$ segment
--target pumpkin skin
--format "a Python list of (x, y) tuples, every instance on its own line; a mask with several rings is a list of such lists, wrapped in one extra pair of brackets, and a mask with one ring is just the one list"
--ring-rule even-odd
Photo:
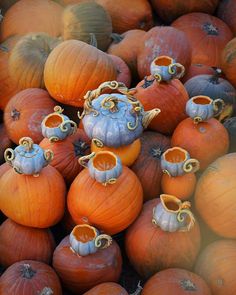
[(10, 165), (7, 163), (3, 163), (5, 164), (0, 165), (0, 176), (1, 178), (3, 174), (7, 171), (11, 169)]
[(3, 274), (0, 279), (0, 294), (9, 295), (30, 295), (41, 294), (41, 293), (45, 287), (50, 288), (55, 295), (63, 295), (59, 279), (54, 270), (49, 266), (45, 263), (31, 260), (22, 260), (24, 261), (17, 262), (11, 265)]
[(56, 142), (50, 142), (46, 137), (40, 142), (40, 146), (44, 149), (49, 149), (53, 151), (54, 157), (50, 164), (52, 166), (58, 170), (64, 178), (67, 184), (70, 184), (83, 168), (78, 162), (78, 159), (83, 156), (90, 154), (90, 140), (82, 129), (77, 129), (77, 132), (73, 135), (66, 138), (65, 140)]
[[(5, 40), (11, 36), (16, 35), (25, 35), (29, 33), (36, 32), (43, 32), (55, 37), (59, 36), (61, 32), (61, 20), (63, 9), (63, 7), (53, 1), (49, 0), (21, 0), (17, 2), (7, 11), (1, 24), (1, 41)], [(39, 11), (44, 12), (39, 14)]]
[(212, 75), (216, 72), (215, 71), (212, 67), (202, 64), (191, 64), (187, 72), (183, 78), (181, 80), (183, 84), (192, 78), (199, 75)]
[(42, 33), (35, 34), (30, 34), (23, 37), (19, 40), (13, 49), (10, 56), (9, 63), (9, 73), (11, 78), (16, 84), (19, 89), (34, 88), (44, 88), (44, 75), (43, 77), (45, 63), (48, 56), (52, 49), (58, 45), (60, 41), (58, 39), (50, 37), (49, 35)]
[(117, 283), (109, 282), (105, 282), (107, 283), (103, 283), (99, 284), (82, 295), (111, 295), (109, 294), (116, 295), (128, 295), (128, 294), (125, 289), (118, 284)]
[(115, 65), (117, 73), (117, 77), (116, 81), (118, 82), (122, 82), (127, 86), (125, 87), (129, 88), (131, 84), (131, 73), (129, 68), (125, 62), (118, 56), (110, 54), (109, 55), (110, 59), (111, 58)]
[(7, 134), (6, 129), (4, 124), (0, 124), (0, 136), (1, 140), (0, 145), (0, 164), (4, 162), (4, 151), (8, 148), (12, 146), (12, 143)]
[(133, 224), (127, 230), (125, 238), (125, 247), (128, 258), (135, 269), (143, 278), (148, 278), (157, 272), (164, 269), (175, 267), (187, 269), (191, 269), (194, 263), (200, 247), (200, 232), (197, 222), (189, 232), (175, 232), (171, 233), (162, 231), (159, 227), (152, 224), (153, 209), (160, 201), (160, 199), (153, 199), (144, 204), (142, 212)]
[[(56, 246), (52, 233), (47, 229), (38, 229), (24, 226), (20, 225), (9, 219), (8, 219), (2, 223), (0, 227), (0, 237), (1, 241), (0, 248), (1, 253), (0, 260), (1, 265), (7, 267), (14, 263), (18, 261), (25, 260), (35, 260), (43, 262), (49, 264), (51, 260), (53, 252)], [(14, 243), (15, 240), (18, 243)]]
[(192, 63), (199, 63), (211, 66), (219, 67), (222, 52), (226, 44), (233, 38), (233, 34), (229, 28), (224, 22), (217, 18), (213, 16), (203, 13), (199, 13), (191, 13), (180, 17), (172, 23), (173, 27), (182, 31), (186, 34), (192, 49)]
[[(219, 158), (206, 169), (198, 181), (195, 193), (195, 205), (198, 212), (208, 226), (216, 233), (221, 236), (228, 238), (235, 238), (236, 234), (235, 227), (233, 226), (235, 218), (235, 201), (234, 203), (236, 184), (236, 174), (233, 168), (236, 161), (236, 153), (231, 153)], [(207, 205), (211, 204), (211, 206)]]
[(136, 88), (133, 91), (133, 96), (139, 100), (143, 106), (145, 111), (155, 108), (159, 108), (161, 111), (159, 115), (153, 119), (149, 125), (149, 129), (165, 134), (172, 134), (177, 125), (184, 119), (186, 119), (185, 106), (189, 98), (187, 93), (183, 85), (180, 81), (176, 79), (172, 80), (168, 83), (158, 83), (151, 75), (137, 84)]
[[(39, 228), (46, 228), (56, 224), (63, 217), (65, 206), (65, 201), (66, 187), (63, 178), (57, 170), (49, 165), (41, 170), (39, 177), (35, 177), (30, 175), (19, 175), (12, 169), (5, 172), (0, 179), (0, 184), (1, 188), (0, 195), (0, 207), (3, 213), (14, 221), (22, 225)], [(43, 210), (41, 209), (43, 204)]]
[(137, 177), (130, 169), (123, 165), (123, 169), (122, 173), (115, 183), (111, 185), (104, 186), (91, 178), (87, 169), (83, 170), (75, 179), (71, 185), (68, 193), (67, 200), (68, 209), (74, 221), (78, 224), (85, 223), (90, 224), (111, 235), (120, 232), (129, 226), (135, 219), (141, 210), (143, 199), (143, 194), (141, 185)]
[(191, 62), (191, 48), (188, 40), (184, 33), (176, 28), (170, 27), (156, 26), (143, 35), (142, 39), (140, 41), (140, 45), (138, 50), (137, 59), (137, 63), (138, 71), (140, 79), (143, 79), (145, 76), (150, 75), (150, 66), (153, 60), (158, 56), (166, 55), (172, 58), (178, 63), (182, 64), (187, 72), (187, 70)]
[(89, 90), (96, 89), (102, 82), (116, 80), (116, 70), (114, 65), (109, 56), (96, 48), (81, 41), (75, 40), (69, 40), (63, 42), (54, 49), (49, 56), (45, 64), (44, 79), (46, 87), (52, 97), (56, 100), (63, 103), (79, 107), (83, 107), (84, 101), (83, 97)]
[(137, 159), (131, 167), (131, 168), (135, 173), (139, 179), (142, 185), (143, 191), (143, 197), (145, 201), (152, 199), (156, 197), (160, 194), (161, 190), (161, 180), (162, 174), (161, 163), (160, 161), (162, 153), (166, 151), (170, 146), (170, 139), (164, 135), (154, 132), (149, 131), (145, 131), (140, 138), (141, 142), (141, 150), (139, 155)]
[(235, 17), (236, 9), (236, 4), (234, 0), (224, 0), (220, 1), (217, 11), (217, 17), (218, 17), (226, 23), (230, 28), (234, 34), (235, 36), (236, 34), (236, 21), (234, 15)]
[(20, 38), (19, 36), (15, 36), (10, 38), (9, 38), (4, 42), (0, 44), (0, 81), (1, 85), (0, 90), (0, 109), (4, 110), (5, 107), (8, 102), (12, 96), (14, 96), (19, 90), (10, 76), (8, 66), (10, 54), (15, 45), (18, 41)]
[(122, 261), (121, 253), (119, 247), (113, 239), (112, 245), (105, 249), (100, 249), (95, 253), (84, 257), (80, 256), (70, 250), (69, 236), (66, 236), (60, 243), (55, 250), (53, 256), (53, 268), (55, 269), (61, 280), (63, 285), (69, 290), (77, 294), (82, 294), (90, 289), (100, 283), (107, 282), (117, 282), (121, 273)]
[(211, 290), (213, 295), (221, 295), (232, 294), (236, 289), (235, 275), (236, 275), (235, 267), (236, 257), (236, 244), (235, 240), (220, 240), (212, 243), (205, 248), (200, 254), (196, 263), (195, 268), (195, 272), (201, 276), (207, 283)]
[(83, 2), (66, 8), (63, 15), (63, 36), (64, 40), (76, 39), (87, 43), (91, 45), (91, 34), (93, 34), (96, 39), (97, 43), (97, 48), (105, 52), (111, 42), (112, 24), (111, 17), (103, 7), (95, 2), (89, 2)]
[(226, 129), (227, 129), (229, 136), (230, 143), (229, 152), (236, 152), (236, 117), (232, 117), (232, 118), (227, 119), (223, 124)]
[(236, 77), (235, 73), (236, 57), (236, 38), (234, 38), (226, 45), (222, 53), (221, 66), (224, 73), (228, 81), (233, 84), (234, 87), (236, 87)]
[(20, 138), (27, 136), (31, 137), (34, 143), (39, 143), (43, 138), (41, 130), (41, 122), (48, 114), (52, 113), (56, 103), (52, 100), (47, 91), (42, 89), (34, 88), (26, 89), (19, 92), (10, 100), (5, 109), (4, 116), (4, 123), (9, 137), (14, 143), (18, 144)]
[(183, 269), (174, 268), (170, 268), (159, 272), (153, 276), (146, 282), (142, 291), (142, 295), (162, 295), (160, 294), (171, 295), (173, 294), (178, 295), (186, 295), (190, 294), (203, 295), (211, 295), (210, 289), (202, 278), (194, 273)]
[(196, 125), (191, 118), (188, 118), (179, 123), (172, 136), (171, 143), (172, 146), (177, 146), (181, 147), (185, 149), (190, 153), (193, 158), (197, 159), (200, 163), (200, 170), (202, 171), (212, 162), (219, 157), (227, 153), (229, 146), (229, 137), (226, 129), (220, 122), (213, 118), (210, 119), (206, 122), (201, 122)]
[[(110, 45), (107, 51), (110, 54), (115, 55), (123, 59), (129, 67), (130, 70), (133, 78), (137, 78), (138, 77), (137, 68), (137, 54), (140, 43), (136, 41), (139, 40), (145, 33), (145, 31), (136, 29), (132, 30), (129, 30), (126, 32), (120, 35), (116, 34), (112, 34), (111, 38), (112, 36), (113, 41)], [(132, 48), (132, 50), (129, 49)]]
[(156, 12), (163, 20), (164, 21), (168, 23), (174, 20), (178, 17), (185, 14), (193, 12), (202, 12), (210, 14), (214, 14), (213, 13), (216, 8), (219, 1), (220, 0), (205, 0), (201, 1), (195, 0), (191, 0), (187, 2), (183, 0), (151, 0), (151, 3), (154, 8)]
[(149, 30), (153, 24), (152, 11), (151, 6), (147, 0), (135, 0), (135, 8), (131, 5), (127, 5), (127, 0), (119, 0), (119, 2), (116, 2), (108, 0), (96, 0), (96, 2), (104, 7), (110, 15), (112, 19), (113, 32), (118, 33), (123, 33), (129, 30), (136, 29), (141, 29), (145, 31)]

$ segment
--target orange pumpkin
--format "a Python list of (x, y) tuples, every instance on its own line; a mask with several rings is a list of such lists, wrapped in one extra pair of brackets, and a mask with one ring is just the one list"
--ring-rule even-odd
[(191, 62), (191, 48), (187, 38), (185, 34), (181, 31), (176, 28), (171, 27), (167, 26), (156, 26), (143, 35), (139, 42), (140, 44), (138, 51), (137, 58), (137, 64), (139, 76), (142, 80), (145, 76), (150, 75), (150, 66), (153, 60), (158, 56), (164, 55), (173, 58), (177, 62), (184, 65), (186, 72)]
[(109, 54), (110, 59), (111, 58), (115, 65), (117, 73), (117, 79), (115, 79), (119, 82), (122, 82), (129, 88), (131, 84), (131, 73), (128, 66), (127, 65), (121, 58), (115, 55)]
[(4, 124), (0, 124), (0, 136), (1, 140), (0, 145), (0, 164), (4, 162), (4, 153), (5, 149), (12, 146), (12, 143), (7, 134), (6, 129)]
[(216, 233), (221, 236), (228, 238), (236, 238), (236, 233), (234, 225), (236, 205), (235, 206), (236, 176), (234, 168), (234, 164), (236, 164), (236, 153), (231, 153), (219, 158), (207, 168), (198, 181), (195, 194), (195, 202), (196, 208), (206, 224)]
[(235, 72), (236, 60), (236, 38), (234, 38), (226, 45), (222, 53), (222, 58), (221, 63), (222, 69), (227, 79), (236, 87), (236, 76)]
[(159, 272), (153, 276), (146, 282), (142, 291), (142, 295), (159, 295), (163, 294), (168, 295), (186, 295), (192, 293), (198, 295), (211, 295), (211, 291), (204, 280), (199, 276), (192, 272), (182, 269), (175, 268), (171, 268)]
[(3, 163), (5, 164), (0, 165), (0, 177), (7, 171), (11, 169), (11, 168), (8, 163)]
[(123, 165), (123, 170), (116, 183), (105, 186), (98, 182), (90, 176), (89, 171), (86, 169), (81, 172), (75, 179), (71, 185), (68, 193), (67, 200), (68, 209), (74, 221), (78, 224), (84, 223), (91, 224), (111, 235), (120, 232), (126, 228), (135, 220), (142, 208), (143, 194), (141, 185), (137, 177), (130, 169)]
[(153, 25), (152, 12), (151, 6), (147, 0), (135, 0), (135, 10), (133, 5), (127, 5), (127, 1), (125, 0), (114, 1), (108, 0), (96, 0), (96, 2), (104, 7), (108, 12), (111, 15), (113, 31), (116, 33), (123, 33), (128, 30), (137, 29), (141, 29), (146, 31), (150, 29)]
[(195, 268), (195, 272), (201, 276), (206, 282), (211, 289), (213, 295), (220, 295), (233, 294), (236, 289), (236, 283), (235, 279), (236, 273), (235, 267), (236, 259), (236, 244), (235, 240), (225, 240), (216, 241), (206, 247), (200, 254), (196, 263)]
[(217, 11), (217, 16), (225, 22), (230, 28), (234, 34), (235, 36), (236, 32), (236, 20), (234, 16), (235, 16), (236, 10), (236, 2), (233, 0), (223, 0), (221, 1), (220, 2)]
[(185, 33), (190, 43), (192, 50), (192, 63), (197, 63), (204, 64), (210, 66), (220, 67), (220, 60), (222, 52), (226, 44), (233, 38), (233, 34), (227, 25), (222, 21), (214, 16), (202, 13), (196, 13), (191, 13), (180, 17), (175, 21), (172, 24), (173, 27), (182, 31)]
[(189, 232), (169, 232), (161, 230), (162, 229), (152, 223), (153, 209), (156, 205), (160, 203), (160, 199), (153, 199), (144, 204), (142, 212), (133, 224), (129, 228), (126, 233), (125, 240), (125, 245), (127, 256), (137, 272), (144, 278), (148, 278), (158, 271), (168, 268), (176, 267), (180, 268), (191, 269), (194, 263), (200, 247), (200, 241), (201, 239), (200, 232), (197, 222)]
[(35, 143), (39, 143), (43, 138), (41, 131), (41, 123), (45, 116), (53, 112), (53, 110), (56, 104), (51, 98), (48, 93), (48, 92), (42, 89), (33, 88), (31, 89), (27, 89), (19, 92), (10, 100), (5, 109), (4, 116), (4, 123), (9, 137), (13, 142), (18, 144), (20, 138), (27, 136), (31, 137)]
[(47, 229), (39, 229), (23, 226), (16, 223), (10, 219), (8, 219), (2, 223), (0, 227), (0, 238), (1, 242), (0, 247), (1, 256), (0, 257), (0, 261), (1, 265), (7, 267), (14, 263), (18, 261), (25, 260), (36, 260), (50, 264), (51, 260), (54, 249), (56, 246), (52, 233)]
[(60, 5), (50, 0), (21, 0), (17, 2), (7, 11), (1, 24), (1, 41), (5, 40), (11, 36), (16, 35), (26, 35), (27, 33), (38, 32), (43, 32), (47, 33), (52, 36), (56, 37), (60, 35), (61, 31), (61, 20), (63, 9)]
[(6, 105), (12, 96), (14, 96), (19, 90), (10, 76), (8, 66), (10, 54), (15, 45), (20, 38), (19, 36), (15, 36), (8, 39), (0, 45), (0, 81), (1, 85), (0, 90), (0, 109), (4, 109)]
[(65, 201), (66, 187), (63, 178), (55, 168), (50, 165), (42, 169), (39, 176), (35, 177), (31, 175), (22, 175), (18, 174), (12, 169), (5, 172), (0, 179), (0, 185), (1, 189), (0, 194), (0, 208), (5, 215), (14, 221), (22, 225), (39, 228), (46, 228), (58, 223), (63, 216), (65, 207)]
[(182, 79), (181, 78), (182, 83), (184, 83), (193, 77), (200, 75), (213, 75), (215, 74), (215, 70), (211, 67), (203, 64), (191, 64), (191, 65), (188, 69), (188, 70)]
[(219, 157), (227, 153), (229, 146), (229, 137), (226, 129), (220, 122), (213, 118), (210, 119), (206, 122), (201, 122), (196, 125), (191, 118), (188, 118), (179, 123), (172, 136), (171, 143), (172, 146), (178, 146), (183, 148), (187, 150), (193, 158), (197, 159), (200, 163), (200, 169), (203, 170), (212, 162)]
[(83, 96), (90, 90), (97, 88), (102, 82), (113, 80), (116, 80), (116, 70), (114, 65), (109, 56), (96, 48), (81, 41), (75, 40), (69, 40), (63, 42), (54, 49), (49, 56), (45, 64), (44, 79), (46, 87), (52, 97), (58, 101), (67, 104), (79, 107), (83, 107), (84, 101)]
[(99, 284), (82, 295), (85, 295), (121, 295), (128, 295), (128, 294), (125, 289), (118, 284), (117, 283), (109, 282), (105, 282), (107, 283), (103, 283)]

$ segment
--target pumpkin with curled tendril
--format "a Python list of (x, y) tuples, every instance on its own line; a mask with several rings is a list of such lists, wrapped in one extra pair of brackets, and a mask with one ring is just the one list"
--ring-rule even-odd
[[(129, 91), (124, 84), (116, 81), (104, 82), (95, 90), (87, 92), (85, 98), (84, 111), (80, 118), (82, 118), (84, 129), (89, 138), (98, 146), (118, 147), (130, 144), (140, 137), (143, 131), (155, 116), (159, 114), (160, 110), (156, 109), (146, 112), (145, 112), (141, 103), (135, 98), (129, 94)], [(102, 93), (107, 88), (121, 93), (102, 94)]]

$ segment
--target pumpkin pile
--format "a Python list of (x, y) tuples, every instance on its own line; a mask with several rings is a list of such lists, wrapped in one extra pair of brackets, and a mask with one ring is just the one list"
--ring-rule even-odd
[(191, 295), (236, 295), (236, 213), (235, 197), (236, 189), (236, 50), (236, 0), (138, 0), (134, 1), (94, 0), (2, 0), (0, 4), (0, 256), (0, 295)]

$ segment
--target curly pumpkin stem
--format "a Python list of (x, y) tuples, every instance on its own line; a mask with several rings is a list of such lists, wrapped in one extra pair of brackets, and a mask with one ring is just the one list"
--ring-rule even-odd
[(195, 223), (195, 219), (192, 213), (189, 209), (182, 209), (182, 211), (181, 209), (177, 215), (177, 220), (180, 222), (184, 222), (186, 218), (186, 217), (182, 215), (187, 215), (189, 218), (189, 222), (187, 226), (180, 229), (179, 231), (186, 232), (186, 231), (190, 231), (192, 227), (193, 227)]
[(95, 238), (95, 247), (102, 249), (104, 249), (108, 247), (112, 244), (112, 239), (109, 235), (103, 234), (100, 235)]
[(168, 70), (170, 74), (175, 74), (174, 66), (175, 67), (180, 68), (180, 72), (174, 77), (177, 79), (179, 79), (183, 77), (185, 73), (185, 68), (182, 64), (178, 63), (172, 63), (171, 65), (170, 63)]
[(49, 149), (48, 149), (44, 151), (44, 157), (48, 164), (50, 161), (52, 161), (53, 157), (54, 157), (54, 153)]
[(69, 128), (69, 127), (65, 125), (69, 124), (72, 125), (72, 134), (74, 134), (77, 130), (77, 125), (74, 121), (70, 120), (68, 120), (64, 121), (62, 124), (61, 122), (60, 129), (62, 132), (67, 132)]
[(79, 164), (84, 167), (87, 168), (87, 161), (88, 161), (93, 158), (96, 154), (97, 153), (93, 152), (91, 154), (81, 157), (78, 159)]
[(189, 173), (193, 173), (197, 172), (200, 168), (200, 162), (198, 160), (194, 159), (189, 159), (184, 163), (183, 168), (184, 172)]
[(59, 113), (59, 114), (63, 113), (64, 109), (61, 108), (61, 106), (58, 106), (58, 105), (54, 107), (54, 111), (55, 113)]
[(12, 166), (12, 160), (14, 160), (15, 156), (14, 150), (10, 148), (7, 148), (4, 152), (4, 158), (7, 163), (11, 166)]
[(19, 140), (19, 145), (20, 145), (24, 147), (26, 151), (31, 151), (33, 147), (33, 140), (29, 137), (24, 137)]

